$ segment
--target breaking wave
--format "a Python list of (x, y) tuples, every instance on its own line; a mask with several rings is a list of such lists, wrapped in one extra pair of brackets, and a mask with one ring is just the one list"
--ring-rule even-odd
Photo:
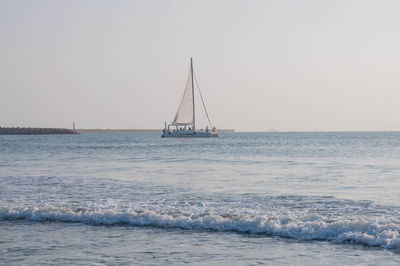
[(116, 211), (112, 209), (100, 210), (90, 210), (82, 208), (51, 207), (6, 207), (0, 208), (0, 221), (23, 220), (41, 222), (47, 221), (56, 222), (68, 222), (85, 223), (93, 225), (117, 225), (150, 226), (165, 228), (175, 228), (195, 230), (227, 231), (285, 237), (300, 240), (318, 240), (339, 243), (354, 243), (396, 250), (400, 250), (400, 221), (393, 219), (378, 218), (372, 219), (355, 219), (339, 217), (335, 219), (328, 217), (320, 216), (310, 217), (306, 215), (282, 215), (273, 213), (262, 215), (251, 215), (247, 214), (210, 212), (197, 214), (193, 213), (170, 213), (146, 209), (140, 210), (129, 209)]

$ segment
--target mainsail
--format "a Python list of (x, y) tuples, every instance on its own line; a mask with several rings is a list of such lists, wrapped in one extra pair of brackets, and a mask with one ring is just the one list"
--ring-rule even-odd
[(172, 125), (194, 125), (194, 98), (193, 81), (192, 66), (191, 66), (188, 77), (186, 85), (182, 99), (179, 107), (174, 119), (172, 123)]

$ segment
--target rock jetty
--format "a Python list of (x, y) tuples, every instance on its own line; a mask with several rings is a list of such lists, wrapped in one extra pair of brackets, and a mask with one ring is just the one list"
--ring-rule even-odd
[(80, 134), (70, 129), (56, 128), (40, 128), (20, 127), (0, 127), (0, 135), (39, 135), (60, 134)]

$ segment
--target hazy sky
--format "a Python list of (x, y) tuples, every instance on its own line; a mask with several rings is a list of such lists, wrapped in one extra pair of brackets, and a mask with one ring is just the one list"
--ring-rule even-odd
[(76, 122), (78, 128), (162, 128), (165, 120), (171, 121), (178, 107), (186, 81), (190, 57), (193, 57), (195, 70), (211, 119), (217, 128), (234, 128), (239, 131), (263, 131), (272, 128), (284, 131), (335, 130), (400, 130), (400, 1), (277, 1), (186, 1), (98, 1), (30, 1), (0, 0), (0, 126), (72, 127), (72, 121)]

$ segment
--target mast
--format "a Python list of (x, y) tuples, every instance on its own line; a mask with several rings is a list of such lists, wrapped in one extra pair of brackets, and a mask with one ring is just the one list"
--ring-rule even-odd
[(193, 67), (192, 58), (190, 58), (191, 62), (191, 75), (192, 89), (192, 93), (193, 109), (193, 132), (195, 129), (195, 107), (194, 90), (194, 80)]

